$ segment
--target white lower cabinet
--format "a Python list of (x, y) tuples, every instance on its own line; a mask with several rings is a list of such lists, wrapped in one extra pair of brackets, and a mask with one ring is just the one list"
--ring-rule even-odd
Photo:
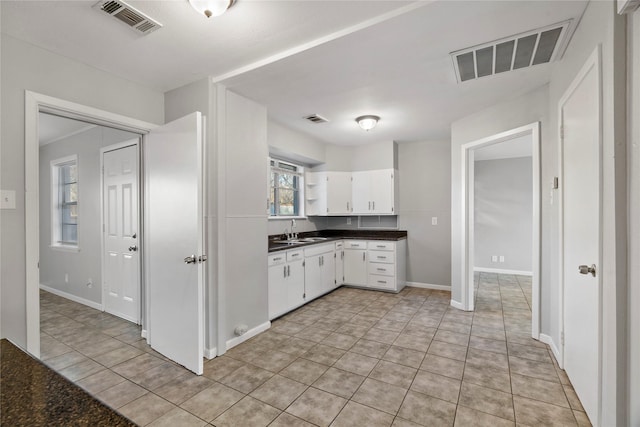
[(359, 286), (367, 286), (367, 263), (366, 259), (367, 253), (367, 242), (358, 240), (346, 240), (344, 243), (344, 284)]
[(330, 291), (343, 284), (387, 291), (399, 292), (406, 285), (406, 239), (396, 241), (364, 240), (348, 240), (311, 245), (301, 249), (294, 249), (273, 253), (268, 256), (268, 290), (269, 318), (274, 319)]
[(314, 245), (304, 250), (305, 258), (305, 288), (306, 300), (308, 301), (330, 291), (335, 288), (335, 260), (334, 256), (335, 248), (334, 242), (328, 244)]
[(304, 270), (304, 258), (302, 250), (293, 250), (269, 255), (268, 260), (268, 310), (270, 319), (277, 317), (305, 303), (304, 294), (305, 293), (304, 286), (305, 277)]
[(398, 292), (406, 285), (406, 240), (392, 241), (371, 241), (349, 240), (345, 242), (344, 284)]

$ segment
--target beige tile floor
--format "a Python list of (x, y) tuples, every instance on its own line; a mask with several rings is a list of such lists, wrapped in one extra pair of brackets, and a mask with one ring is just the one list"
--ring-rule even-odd
[(555, 365), (548, 347), (530, 338), (531, 290), (529, 277), (484, 274), (476, 275), (476, 313), (465, 313), (449, 307), (450, 293), (407, 287), (398, 295), (343, 287), (273, 322), (271, 329), (228, 351), (225, 355), (206, 362), (204, 376), (196, 376), (154, 352), (141, 338), (138, 326), (45, 292), (41, 294), (42, 359), (45, 363), (140, 425), (165, 426), (402, 426), (590, 425), (566, 374)]

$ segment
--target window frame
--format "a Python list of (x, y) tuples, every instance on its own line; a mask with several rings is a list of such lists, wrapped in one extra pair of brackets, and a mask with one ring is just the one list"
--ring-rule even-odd
[[(304, 176), (305, 166), (290, 160), (285, 160), (275, 157), (269, 156), (268, 161), (268, 178), (267, 185), (268, 214), (268, 219), (301, 219), (306, 218), (305, 213), (304, 180)], [(298, 213), (293, 215), (278, 215), (278, 196), (277, 189), (279, 188), (277, 185), (271, 186), (271, 176), (275, 169), (277, 173), (287, 169), (281, 169), (279, 164), (295, 167), (296, 171), (290, 171), (290, 173), (298, 177), (297, 194), (298, 195), (297, 202)], [(274, 191), (274, 214), (271, 213), (271, 194), (272, 188)], [(274, 184), (277, 184), (277, 179), (274, 179)]]
[[(76, 154), (52, 160), (50, 163), (51, 181), (50, 193), (51, 197), (51, 239), (50, 248), (58, 250), (76, 252), (80, 251), (79, 214), (79, 192), (80, 188), (78, 155)], [(76, 206), (76, 240), (67, 242), (63, 241), (62, 237), (63, 233), (63, 206)], [(61, 183), (61, 174), (62, 168), (70, 165), (75, 165), (76, 169), (76, 182)], [(68, 202), (61, 200), (64, 199), (62, 185), (70, 185), (75, 183), (77, 196), (75, 202)]]

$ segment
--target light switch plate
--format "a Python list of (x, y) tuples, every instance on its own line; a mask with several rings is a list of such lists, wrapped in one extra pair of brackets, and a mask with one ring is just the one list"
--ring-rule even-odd
[(16, 209), (16, 195), (14, 190), (0, 190), (0, 209)]
[(431, 224), (433, 225), (437, 225), (438, 219), (437, 217), (432, 217), (431, 220)]

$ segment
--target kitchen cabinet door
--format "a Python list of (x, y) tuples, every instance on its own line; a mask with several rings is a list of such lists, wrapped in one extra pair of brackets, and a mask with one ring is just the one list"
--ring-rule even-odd
[(269, 320), (279, 316), (289, 310), (288, 296), (287, 265), (283, 263), (283, 264), (275, 265), (268, 267), (268, 304)]
[(370, 197), (372, 204), (371, 209), (371, 213), (380, 215), (385, 214), (395, 214), (394, 203), (394, 171), (389, 169), (379, 170), (369, 171), (370, 181)]
[(335, 285), (336, 287), (344, 284), (344, 250), (341, 243), (340, 245), (336, 245), (335, 260)]
[(327, 293), (334, 289), (336, 285), (335, 282), (335, 252), (322, 254), (321, 259), (322, 288), (322, 293)]
[(370, 195), (371, 191), (370, 186), (371, 182), (370, 178), (369, 171), (352, 172), (352, 190), (353, 210), (353, 214), (371, 214), (371, 200)]
[(347, 215), (352, 213), (352, 191), (351, 172), (327, 172), (326, 194), (327, 200), (327, 215)]
[(322, 254), (305, 258), (305, 267), (304, 271), (305, 279), (305, 289), (306, 301), (310, 301), (323, 293), (322, 288), (322, 269), (321, 260)]
[(300, 260), (289, 262), (288, 267), (288, 274), (286, 287), (287, 291), (286, 299), (289, 310), (304, 304), (305, 300), (304, 296), (305, 292), (305, 269), (303, 259)]
[(345, 249), (344, 254), (344, 283), (350, 285), (363, 286), (367, 286), (367, 264), (366, 255), (367, 251), (363, 249)]

